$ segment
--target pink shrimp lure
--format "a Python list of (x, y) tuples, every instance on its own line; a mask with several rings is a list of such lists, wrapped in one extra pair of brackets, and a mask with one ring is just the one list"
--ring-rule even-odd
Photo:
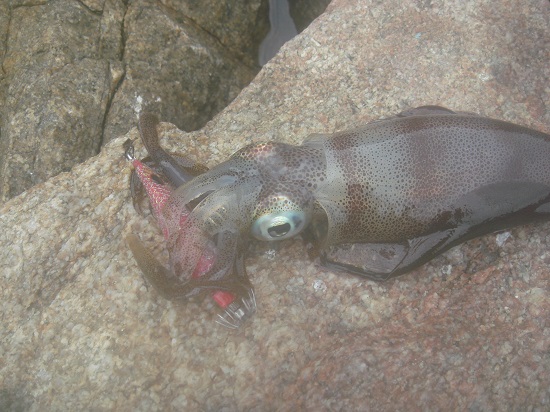
[[(159, 146), (156, 128), (158, 121), (155, 116), (145, 113), (140, 116), (140, 132), (141, 138), (151, 157), (139, 161), (135, 157), (132, 141), (125, 142), (125, 155), (134, 167), (131, 177), (131, 191), (136, 209), (141, 212), (138, 199), (144, 189), (149, 201), (150, 207), (168, 245), (174, 246), (182, 230), (195, 230), (184, 226), (191, 211), (186, 207), (179, 209), (174, 218), (174, 213), (167, 213), (166, 208), (168, 201), (176, 188), (186, 181), (207, 169), (179, 155), (170, 155)], [(201, 278), (215, 267), (217, 250), (215, 243), (207, 243), (189, 279), (178, 279), (173, 269), (165, 268), (142, 243), (134, 233), (126, 237), (128, 244), (140, 268), (147, 279), (160, 294), (169, 299), (190, 297), (203, 291), (209, 291), (213, 299), (223, 311), (216, 320), (220, 324), (229, 328), (236, 328), (256, 310), (254, 291), (251, 286), (243, 293), (243, 287), (233, 291), (234, 287), (227, 287), (227, 280), (210, 282)], [(179, 267), (186, 262), (178, 262)], [(173, 254), (169, 246), (169, 254)], [(237, 294), (244, 294), (240, 298)]]

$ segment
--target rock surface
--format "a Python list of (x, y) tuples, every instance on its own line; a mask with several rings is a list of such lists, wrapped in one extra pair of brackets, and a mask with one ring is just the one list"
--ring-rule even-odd
[[(269, 253), (258, 245), (246, 263), (257, 293), (258, 313), (244, 328), (233, 333), (212, 322), (215, 311), (209, 299), (182, 304), (166, 301), (146, 287), (124, 241), (124, 235), (135, 231), (150, 246), (162, 251), (161, 236), (151, 220), (138, 217), (132, 209), (127, 188), (128, 165), (122, 157), (122, 141), (137, 137), (135, 128), (128, 135), (111, 141), (96, 157), (12, 199), (0, 208), (0, 262), (2, 315), (0, 357), (0, 409), (39, 410), (398, 410), (546, 410), (550, 404), (550, 223), (516, 228), (501, 247), (493, 234), (461, 245), (412, 273), (382, 285), (325, 270), (308, 261), (298, 240)], [(213, 165), (247, 143), (269, 139), (298, 143), (310, 133), (340, 130), (423, 104), (435, 104), (501, 118), (550, 133), (550, 5), (546, 0), (454, 2), (334, 0), (322, 16), (280, 51), (231, 105), (200, 131), (185, 134), (166, 122), (162, 126), (163, 144)]]
[(103, 143), (126, 132), (141, 109), (148, 108), (162, 114), (163, 118), (186, 130), (197, 129), (229, 103), (257, 72), (258, 66), (254, 62), (259, 44), (268, 29), (266, 0), (256, 0), (245, 2), (220, 1), (184, 2), (141, 0), (129, 2), (122, 0), (86, 0), (18, 1), (0, 3), (0, 55), (2, 66), (0, 73), (0, 201), (6, 200), (96, 154)]

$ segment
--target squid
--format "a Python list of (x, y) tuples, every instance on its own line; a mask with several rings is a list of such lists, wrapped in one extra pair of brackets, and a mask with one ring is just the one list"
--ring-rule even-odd
[[(238, 151), (227, 160), (208, 170), (182, 156), (173, 156), (160, 148), (152, 114), (140, 117), (140, 129), (147, 149), (153, 158), (149, 165), (161, 187), (166, 189), (155, 215), (164, 232), (169, 253), (169, 268), (164, 268), (142, 245), (135, 235), (129, 238), (130, 247), (146, 278), (169, 298), (186, 298), (207, 292), (224, 298), (217, 303), (226, 310), (219, 323), (238, 328), (256, 309), (253, 289), (246, 272), (245, 259), (250, 240), (273, 242), (302, 236), (310, 256), (329, 269), (358, 275), (370, 280), (383, 281), (409, 272), (458, 244), (481, 235), (550, 217), (550, 135), (515, 124), (436, 106), (421, 106), (355, 129), (329, 134), (313, 134), (298, 146), (277, 142), (252, 144)], [(147, 178), (133, 178), (133, 187), (147, 184)], [(155, 198), (147, 191), (151, 204)]]

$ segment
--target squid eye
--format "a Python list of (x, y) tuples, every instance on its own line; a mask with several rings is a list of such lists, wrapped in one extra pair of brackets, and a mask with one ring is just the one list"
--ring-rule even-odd
[(287, 222), (281, 222), (272, 226), (268, 227), (267, 231), (270, 236), (274, 238), (278, 238), (284, 236), (288, 234), (292, 228), (292, 226)]
[(300, 211), (284, 211), (282, 212), (277, 212), (261, 216), (254, 222), (251, 229), (253, 236), (259, 240), (267, 241), (288, 239), (300, 233), (304, 227), (306, 222), (306, 217), (304, 212)]

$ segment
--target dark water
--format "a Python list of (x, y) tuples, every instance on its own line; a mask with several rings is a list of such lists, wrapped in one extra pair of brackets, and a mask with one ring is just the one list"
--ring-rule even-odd
[(296, 36), (298, 34), (295, 23), (290, 14), (289, 5), (288, 0), (269, 0), (269, 18), (271, 27), (269, 32), (265, 39), (261, 43), (259, 51), (259, 64), (263, 66), (277, 53), (284, 43)]

